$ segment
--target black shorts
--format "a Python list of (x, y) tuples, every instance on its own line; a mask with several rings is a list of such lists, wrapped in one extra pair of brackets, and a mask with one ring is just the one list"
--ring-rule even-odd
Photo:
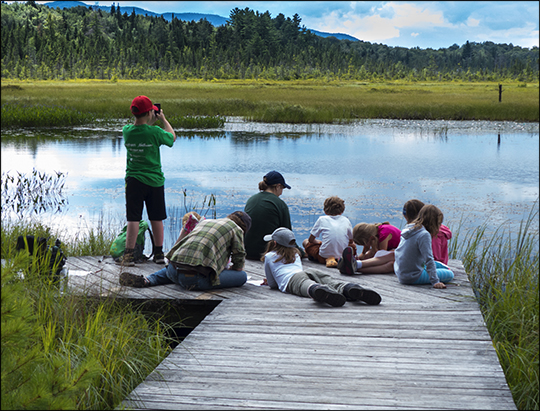
[(149, 221), (159, 221), (167, 219), (166, 211), (164, 190), (164, 186), (157, 187), (153, 187), (143, 183), (133, 177), (127, 177), (125, 181), (126, 209), (127, 221), (135, 221), (139, 222), (142, 218), (143, 206), (145, 202), (147, 210)]

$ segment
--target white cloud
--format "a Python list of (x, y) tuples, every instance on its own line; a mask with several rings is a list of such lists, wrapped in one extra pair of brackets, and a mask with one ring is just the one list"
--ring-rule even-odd
[(471, 17), (467, 20), (467, 21), (466, 25), (470, 27), (476, 27), (480, 25), (480, 20), (475, 19)]
[[(317, 19), (311, 18), (305, 24), (318, 30), (328, 32), (345, 32), (361, 40), (372, 42), (383, 43), (389, 39), (400, 37), (400, 29), (405, 28), (413, 28), (417, 29), (428, 26), (443, 26), (448, 24), (444, 22), (442, 12), (434, 12), (425, 8), (421, 8), (414, 4), (397, 2), (388, 2), (377, 9), (377, 14), (366, 16), (355, 14), (354, 10), (344, 14), (339, 14), (334, 11)], [(416, 36), (420, 33), (416, 32)]]
[[(416, 46), (437, 48), (448, 47), (453, 43), (463, 44), (466, 40), (479, 42), (490, 41), (497, 43), (511, 43), (525, 47), (538, 46), (538, 18), (529, 14), (530, 21), (522, 18), (519, 25), (512, 20), (503, 27), (499, 25), (493, 27), (492, 16), (498, 16), (497, 7), (507, 10), (508, 4), (504, 2), (490, 4), (489, 15), (482, 17), (485, 13), (479, 13), (475, 10), (486, 10), (486, 4), (479, 2), (392, 2), (362, 2), (362, 11), (354, 1), (346, 8), (326, 12), (319, 17), (310, 16), (303, 18), (302, 23), (307, 27), (326, 32), (349, 34), (361, 40), (395, 46), (412, 47)], [(514, 2), (513, 5), (528, 6), (530, 2)]]

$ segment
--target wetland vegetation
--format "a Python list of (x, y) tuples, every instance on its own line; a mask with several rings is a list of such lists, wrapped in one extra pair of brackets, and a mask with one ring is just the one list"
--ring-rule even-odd
[[(138, 308), (111, 298), (95, 299), (91, 294), (75, 295), (68, 291), (60, 292), (59, 287), (47, 277), (48, 260), (39, 265), (25, 253), (17, 252), (14, 247), (18, 235), (31, 234), (53, 239), (68, 237), (62, 232), (54, 232), (49, 228), (25, 218), (12, 222), (2, 221), (1, 232), (2, 282), (2, 409), (113, 409), (144, 379), (170, 351), (175, 342), (170, 337), (173, 324), (146, 315)], [(504, 225), (494, 234), (486, 235), (485, 226), (463, 232), (456, 230), (450, 244), (450, 258), (461, 259), (468, 273), (516, 404), (519, 410), (539, 409), (539, 288), (539, 239), (537, 229), (531, 229), (539, 215), (536, 202), (527, 219), (522, 222), (517, 235), (505, 231)], [(67, 256), (106, 255), (121, 223), (102, 222), (88, 234), (64, 241), (63, 247)], [(25, 186), (35, 192), (35, 185), (28, 180), (42, 179), (54, 185), (55, 178), (61, 183), (62, 176), (46, 176), (35, 174), (27, 179), (19, 179), (23, 197), (33, 193), (23, 190)], [(13, 207), (13, 203), (2, 203), (3, 209)], [(23, 200), (16, 204), (30, 204)]]
[(253, 121), (287, 123), (325, 123), (346, 122), (370, 119), (485, 120), (539, 122), (539, 92), (538, 83), (522, 86), (518, 83), (504, 84), (502, 102), (498, 102), (498, 86), (493, 83), (420, 83), (398, 82), (371, 83), (354, 81), (327, 83), (315, 81), (242, 81), (236, 80), (207, 82), (203, 81), (120, 81), (113, 83), (106, 81), (12, 81), (2, 80), (2, 127), (19, 126), (68, 126), (87, 123), (93, 120), (133, 118), (128, 108), (134, 96), (143, 94), (162, 104), (162, 108), (174, 128), (222, 128), (226, 116), (237, 116)]

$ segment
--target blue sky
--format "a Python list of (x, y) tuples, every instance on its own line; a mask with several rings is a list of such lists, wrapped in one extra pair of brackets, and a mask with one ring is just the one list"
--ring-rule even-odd
[[(349, 34), (361, 40), (392, 46), (430, 48), (436, 49), (449, 47), (455, 43), (462, 46), (466, 41), (475, 42), (491, 41), (497, 43), (505, 43), (528, 48), (539, 45), (539, 1), (533, 1), (145, 1), (114, 1), (121, 6), (134, 6), (158, 13), (175, 12), (190, 12), (216, 14), (227, 18), (233, 8), (248, 8), (261, 12), (269, 11), (273, 18), (282, 12), (286, 17), (292, 17), (296, 12), (301, 18), (301, 24), (311, 29), (325, 32)], [(97, 4), (110, 7), (113, 1), (84, 1), (89, 5)]]

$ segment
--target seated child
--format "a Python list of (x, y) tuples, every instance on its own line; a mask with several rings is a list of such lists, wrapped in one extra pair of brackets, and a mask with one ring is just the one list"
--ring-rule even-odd
[(363, 223), (356, 224), (353, 230), (353, 238), (355, 243), (363, 246), (363, 250), (357, 259), (363, 260), (375, 257), (375, 254), (380, 250), (384, 250), (388, 251), (396, 249), (400, 241), (401, 230), (387, 222), (373, 224)]
[[(352, 240), (352, 225), (348, 218), (342, 215), (345, 209), (344, 201), (335, 195), (326, 199), (324, 203), (324, 212), (326, 215), (319, 217), (311, 230), (309, 238), (303, 241), (303, 246), (310, 260), (316, 261), (329, 267), (337, 267), (337, 261), (340, 257), (344, 248), (348, 246), (352, 246), (357, 249)], [(318, 236), (320, 240), (316, 239)]]
[(199, 222), (206, 218), (200, 216), (196, 211), (192, 211), (185, 214), (182, 219), (182, 228), (180, 232), (179, 239), (178, 237), (177, 242), (181, 240), (191, 232)]
[[(435, 260), (447, 265), (448, 261), (448, 242), (452, 237), (452, 231), (446, 226), (442, 224), (436, 236), (432, 240), (432, 246), (433, 256)], [(403, 214), (408, 224), (412, 223), (417, 217), (420, 210), (424, 205), (422, 201), (415, 199), (413, 199), (406, 202), (403, 208)]]
[(374, 224), (362, 223), (357, 224), (353, 230), (353, 239), (355, 243), (364, 247), (362, 253), (358, 256), (349, 246), (343, 250), (342, 257), (338, 263), (338, 268), (342, 274), (349, 275), (353, 275), (358, 273), (371, 274), (390, 274), (394, 273), (394, 250), (399, 244), (401, 230), (387, 222)]
[(435, 237), (443, 220), (443, 214), (436, 206), (428, 204), (423, 206), (419, 212), (417, 218), (405, 227), (401, 234), (402, 239), (398, 247), (394, 253), (395, 257), (394, 270), (400, 283), (413, 285), (422, 284), (430, 284), (435, 288), (442, 289), (446, 288), (445, 282), (451, 281), (454, 277), (453, 272), (445, 265), (439, 262), (435, 262), (432, 251), (432, 238)]
[(335, 307), (343, 306), (346, 301), (362, 301), (370, 305), (376, 305), (380, 303), (381, 299), (380, 295), (374, 291), (362, 288), (359, 284), (344, 282), (318, 270), (312, 269), (303, 270), (300, 254), (295, 245), (295, 237), (292, 231), (284, 227), (280, 227), (271, 234), (265, 236), (263, 240), (268, 241), (266, 250), (261, 259), (264, 263), (267, 284), (272, 288), (279, 288), (280, 291), (314, 299), (315, 301), (325, 303)]

